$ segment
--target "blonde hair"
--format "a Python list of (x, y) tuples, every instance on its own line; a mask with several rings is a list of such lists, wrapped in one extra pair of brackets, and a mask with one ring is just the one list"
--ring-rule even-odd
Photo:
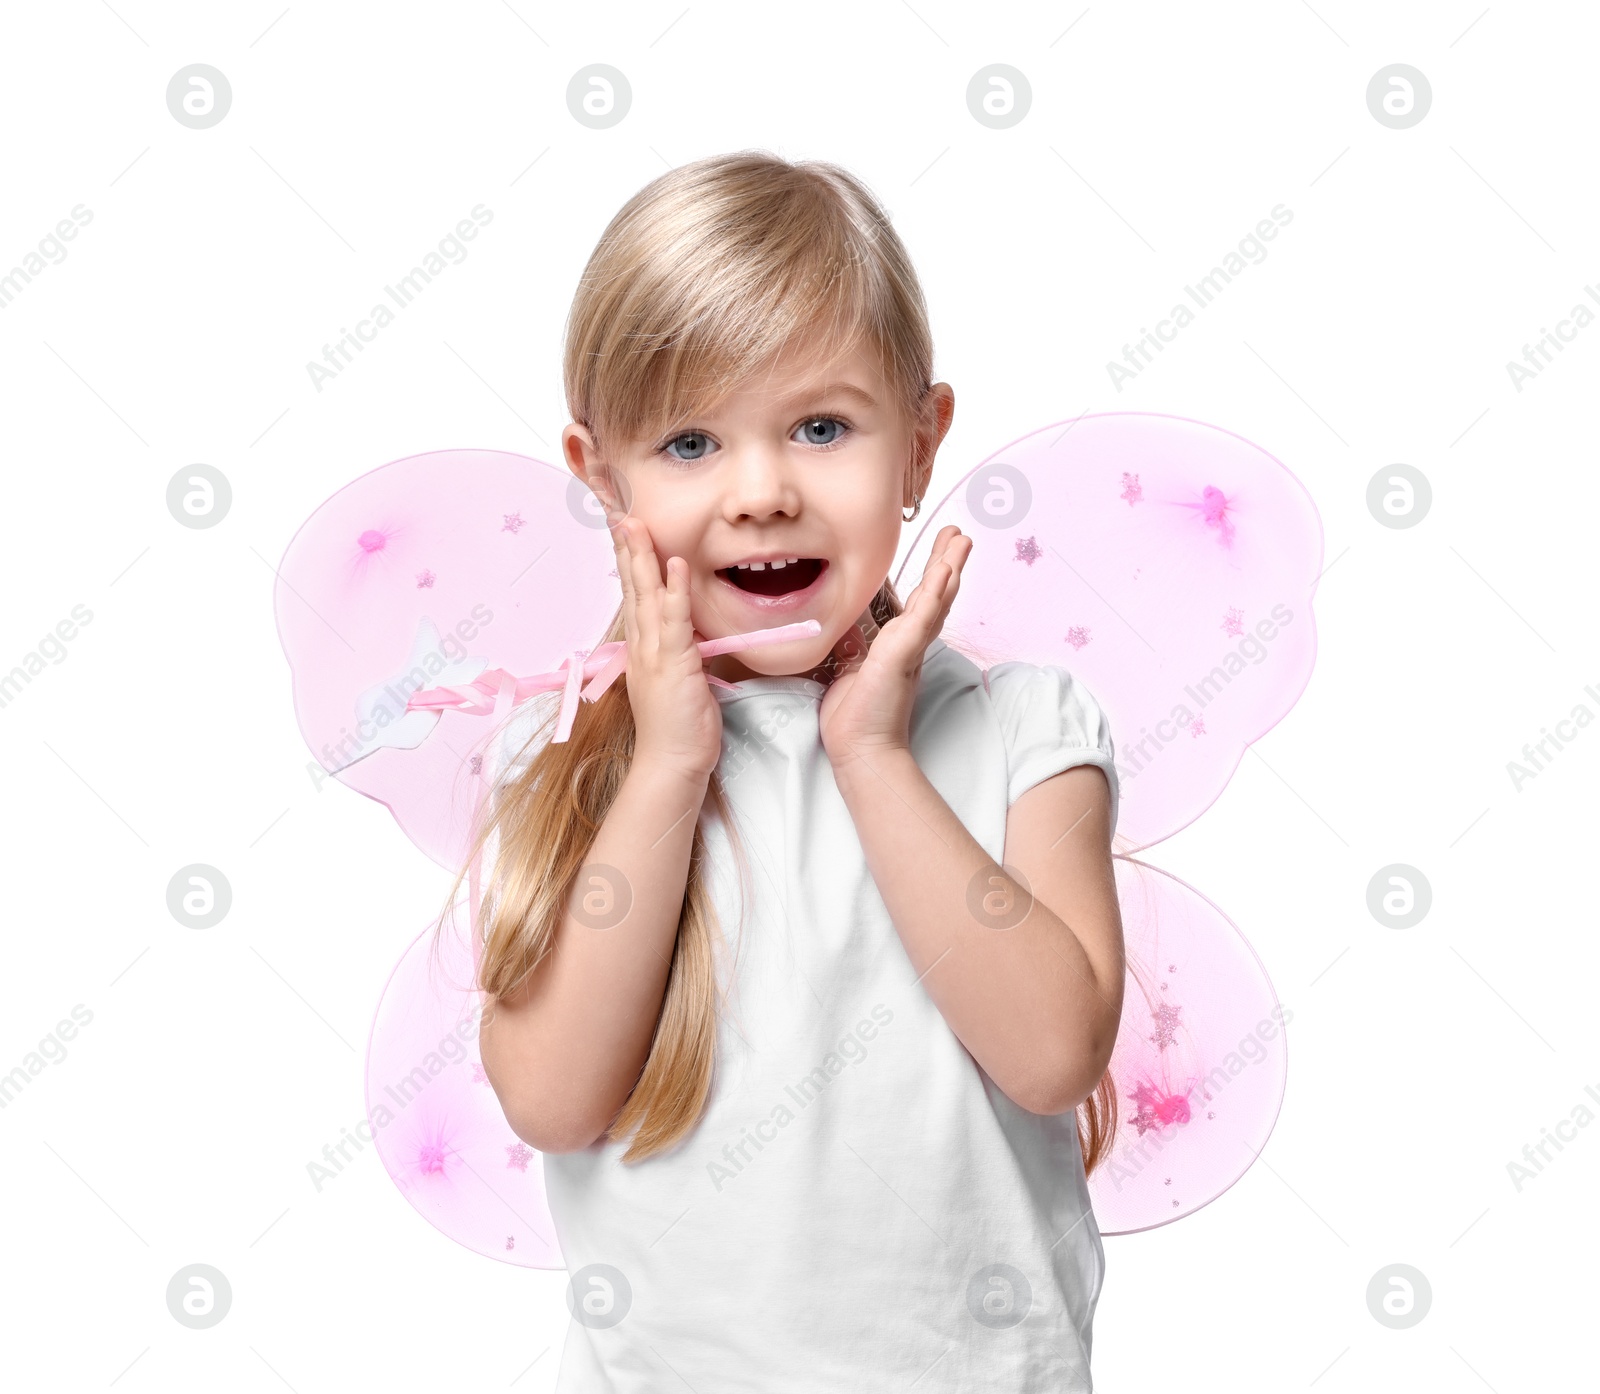
[[(703, 411), (787, 349), (803, 348), (806, 360), (826, 363), (862, 342), (876, 350), (886, 381), (909, 422), (924, 421), (932, 375), (932, 342), (925, 302), (908, 255), (871, 192), (846, 170), (821, 161), (790, 162), (764, 151), (744, 151), (698, 160), (661, 175), (630, 198), (606, 227), (583, 273), (565, 328), (564, 386), (571, 417), (591, 432), (600, 456)], [(595, 703), (582, 703), (568, 741), (543, 744), (520, 773), (495, 788), (473, 852), (498, 831), (499, 851), (475, 931), (483, 935), (478, 987), (492, 998), (511, 994), (553, 949), (573, 885), (632, 761), (635, 729), (624, 676)], [(636, 1162), (674, 1146), (694, 1128), (713, 1082), (718, 1005), (716, 913), (704, 879), (705, 836), (696, 823), (679, 926), (659, 1017), (643, 1071), (605, 1136), (632, 1139), (622, 1160)], [(1116, 1121), (1109, 1073), (1079, 1119), (1079, 1134), (1089, 1168), (1100, 1159)], [(901, 604), (887, 578), (871, 606), (879, 626), (900, 612)], [(713, 772), (706, 798), (732, 836), (733, 826), (719, 776)], [(620, 605), (601, 642), (626, 637)], [(915, 470), (928, 441), (913, 432)], [(527, 745), (548, 735), (554, 710)]]

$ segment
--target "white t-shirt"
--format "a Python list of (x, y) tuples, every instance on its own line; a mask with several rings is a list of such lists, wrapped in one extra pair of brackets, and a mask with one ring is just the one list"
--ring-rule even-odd
[[(741, 936), (739, 873), (721, 820), (704, 810), (708, 874), (733, 976), (708, 1104), (694, 1131), (672, 1151), (624, 1166), (625, 1141), (543, 1158), (549, 1203), (581, 1316), (570, 1322), (556, 1388), (562, 1394), (625, 1394), (916, 1390), (918, 1394), (1055, 1394), (1090, 1390), (1091, 1323), (1103, 1276), (1102, 1243), (1089, 1203), (1074, 1115), (1034, 1116), (1007, 1098), (966, 1051), (920, 983), (873, 880), (817, 731), (821, 683), (763, 676), (716, 692), (724, 726), (720, 772), (751, 871)], [(938, 638), (928, 648), (910, 730), (913, 755), (930, 780), (988, 855), (1002, 862), (1006, 810), (1027, 788), (1078, 763), (1100, 765), (1111, 785), (1113, 828), (1119, 790), (1108, 723), (1091, 694), (1062, 668), (1004, 662), (985, 673)], [(514, 718), (504, 749), (520, 744)]]

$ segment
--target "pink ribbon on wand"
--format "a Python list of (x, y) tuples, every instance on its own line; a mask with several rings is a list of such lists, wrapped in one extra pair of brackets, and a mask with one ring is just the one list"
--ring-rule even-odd
[[(441, 687), (413, 692), (407, 703), (407, 710), (454, 711), (472, 715), (499, 715), (540, 692), (562, 689), (563, 697), (553, 743), (568, 740), (579, 700), (596, 701), (627, 667), (627, 642), (614, 640), (587, 652), (575, 650), (556, 670), (520, 677), (498, 668), (484, 670), (471, 684)], [(701, 641), (695, 645), (703, 658), (819, 635), (822, 627), (815, 619)], [(707, 682), (732, 691), (734, 685), (707, 673)]]

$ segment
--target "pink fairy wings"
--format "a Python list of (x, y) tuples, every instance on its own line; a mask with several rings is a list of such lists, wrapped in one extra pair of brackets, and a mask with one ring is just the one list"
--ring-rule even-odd
[[(942, 637), (986, 668), (1005, 659), (1062, 666), (1098, 700), (1110, 721), (1122, 794), (1117, 833), (1130, 852), (1156, 844), (1199, 816), (1222, 793), (1245, 750), (1293, 708), (1316, 658), (1312, 601), (1322, 556), (1321, 522), (1307, 492), (1279, 461), (1234, 433), (1176, 417), (1128, 413), (1087, 416), (1025, 435), (972, 470), (931, 513), (896, 579), (918, 577), (938, 528), (953, 521), (976, 540)], [(505, 713), (541, 692), (563, 693), (555, 740), (567, 740), (581, 700), (597, 698), (626, 666), (626, 645), (596, 644), (622, 600), (605, 519), (589, 489), (565, 469), (506, 452), (454, 449), (401, 459), (358, 478), (321, 505), (288, 545), (274, 602), (314, 781), (333, 778), (386, 805), (412, 841), (453, 873), (463, 867), (490, 778), (488, 751)], [(1122, 1113), (1107, 1160), (1089, 1177), (1099, 1229), (1107, 1235), (1163, 1225), (1215, 1200), (1246, 1171), (1271, 1134), (1286, 1083), (1285, 1012), (1247, 939), (1206, 896), (1153, 866), (1118, 854), (1115, 864), (1130, 969), (1113, 1069)], [(368, 1108), (394, 1107), (395, 1123), (378, 1134), (385, 1167), (413, 1205), (443, 1231), (482, 1254), (533, 1267), (560, 1266), (537, 1156), (510, 1132), (476, 1057), (474, 948), (465, 914), (448, 924), (443, 977), (428, 954), (434, 931), (424, 931), (391, 978), (370, 1034)], [(704, 656), (821, 630), (809, 623), (699, 643)], [(432, 1081), (422, 1102), (406, 1092), (421, 1062)]]
[[(1202, 814), (1221, 793), (1246, 750), (1289, 712), (1309, 679), (1316, 650), (1312, 602), (1323, 556), (1320, 519), (1306, 489), (1269, 453), (1229, 431), (1169, 415), (1118, 413), (1085, 416), (1029, 433), (977, 466), (932, 510), (899, 575), (917, 577), (940, 527), (955, 522), (975, 540), (943, 636), (984, 667), (1005, 659), (1060, 666), (1085, 686), (1108, 716), (1120, 785), (1119, 844), (1134, 852), (1165, 839)], [(1286, 1084), (1285, 1022), (1263, 964), (1227, 916), (1196, 889), (1122, 852), (1114, 859), (1129, 965), (1121, 1027), (1111, 1063), (1121, 1114), (1108, 1156), (1089, 1178), (1097, 1222), (1105, 1235), (1166, 1224), (1213, 1201), (1244, 1175), (1272, 1131)]]
[[(588, 487), (568, 471), (524, 456), (489, 450), (449, 450), (404, 458), (356, 478), (320, 505), (290, 542), (279, 569), (275, 603), (280, 637), (289, 660), (297, 719), (315, 759), (313, 781), (331, 777), (384, 804), (421, 850), (453, 872), (464, 864), (483, 790), (484, 761), (499, 724), (471, 720), (494, 711), (507, 675), (518, 675), (506, 708), (541, 690), (563, 689), (562, 739), (566, 738), (581, 695), (593, 701), (626, 666), (625, 646), (592, 648), (622, 600), (607, 523)], [(705, 656), (779, 641), (773, 629), (700, 642)]]
[(1086, 683), (1109, 715), (1123, 791), (1118, 830), (1132, 851), (1150, 847), (1193, 821), (1220, 795), (1247, 748), (1286, 715), (1308, 683), (1316, 652), (1312, 601), (1322, 564), (1321, 522), (1307, 489), (1276, 458), (1236, 434), (1185, 418), (1141, 413), (1086, 415), (1029, 433), (977, 466), (933, 509), (898, 575), (916, 578), (941, 526), (956, 522), (975, 540), (943, 636), (984, 666), (1006, 659), (1061, 666)]

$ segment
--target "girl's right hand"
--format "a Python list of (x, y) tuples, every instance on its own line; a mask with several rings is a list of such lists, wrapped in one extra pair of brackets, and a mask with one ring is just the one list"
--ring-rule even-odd
[(608, 514), (624, 596), (624, 617), (628, 656), (626, 687), (635, 722), (635, 757), (703, 781), (717, 767), (721, 753), (722, 720), (719, 704), (707, 681), (691, 622), (687, 563), (680, 557), (668, 558), (666, 584), (662, 580), (656, 550), (642, 519), (612, 510)]

